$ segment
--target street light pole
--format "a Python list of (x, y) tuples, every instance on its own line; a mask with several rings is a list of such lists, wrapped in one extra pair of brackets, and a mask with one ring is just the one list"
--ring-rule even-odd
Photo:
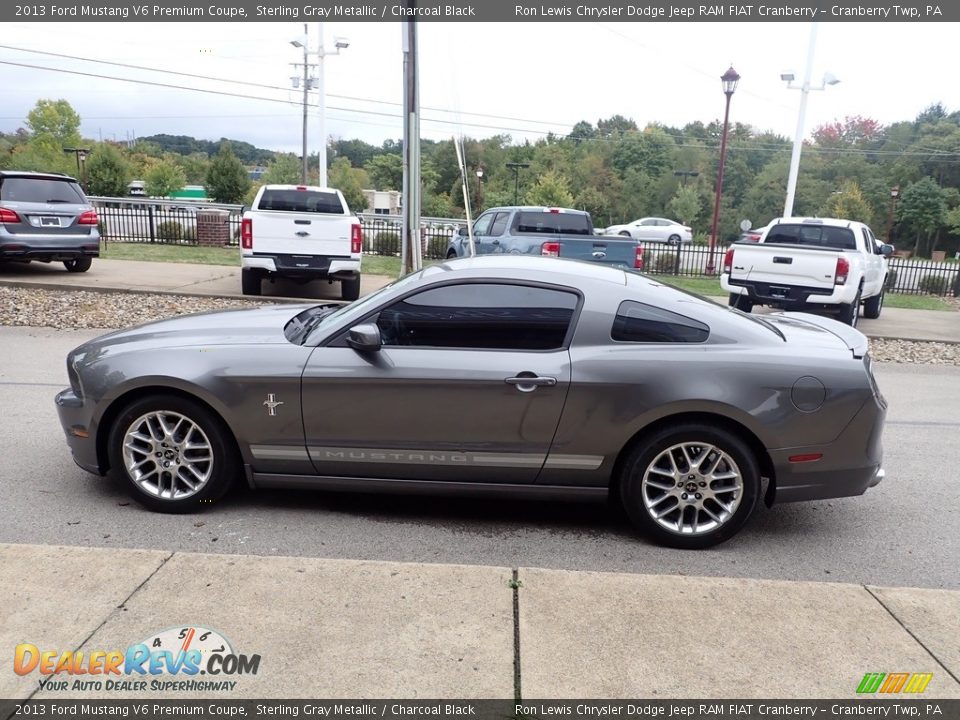
[(682, 187), (686, 187), (686, 182), (688, 177), (693, 178), (700, 176), (698, 171), (675, 171), (674, 175), (681, 178)]
[(800, 89), (801, 95), (797, 124), (792, 151), (783, 217), (792, 217), (799, 168), (799, 163), (803, 139), (807, 101), (810, 90), (823, 90), (828, 85), (838, 84), (839, 80), (828, 72), (823, 77), (823, 81), (820, 85), (815, 87), (811, 86), (811, 80), (818, 22), (812, 22), (811, 25), (805, 73), (802, 85), (798, 86), (793, 85), (794, 75), (789, 72), (781, 74), (781, 80), (787, 81), (789, 89)]
[(506, 166), (514, 171), (515, 177), (515, 205), (519, 205), (519, 173), (521, 169), (526, 169), (530, 167), (530, 163), (514, 162), (507, 162)]
[(85, 161), (87, 156), (90, 152), (90, 150), (85, 148), (71, 148), (63, 148), (63, 152), (68, 154), (73, 153), (75, 154), (79, 179), (80, 179), (81, 186), (86, 192), (86, 180)]
[[(306, 186), (308, 179), (308, 106), (308, 94), (310, 87), (309, 68), (308, 27), (304, 22), (304, 36), (302, 42), (298, 40), (291, 41), (292, 46), (303, 49), (303, 71), (302, 82), (303, 86), (302, 109), (302, 160), (301, 183)], [(294, 86), (300, 83), (301, 78), (293, 77)], [(294, 67), (299, 64), (293, 63)]]
[(717, 237), (724, 171), (726, 148), (728, 131), (730, 102), (741, 76), (731, 66), (721, 77), (724, 93), (726, 97), (725, 112), (721, 143), (717, 182), (715, 196), (715, 201), (709, 245), (709, 253), (706, 270), (708, 275), (712, 275), (715, 270), (715, 252)]
[(886, 241), (889, 245), (891, 242), (891, 235), (896, 203), (900, 193), (900, 189), (899, 184), (890, 189), (890, 202), (887, 226), (885, 236), (886, 234)]
[(476, 173), (478, 184), (477, 208), (478, 212), (482, 209), (482, 185), (484, 173), (482, 166), (478, 166)]

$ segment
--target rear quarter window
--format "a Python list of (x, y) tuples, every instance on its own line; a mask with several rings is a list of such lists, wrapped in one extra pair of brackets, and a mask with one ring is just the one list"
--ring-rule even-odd
[(330, 214), (345, 214), (346, 210), (337, 193), (317, 191), (309, 191), (290, 189), (267, 189), (262, 194), (257, 209), (262, 210)]
[(612, 326), (611, 336), (614, 341), (621, 342), (648, 343), (702, 343), (708, 339), (710, 331), (707, 325), (697, 320), (664, 309), (633, 301), (624, 301), (619, 307)]

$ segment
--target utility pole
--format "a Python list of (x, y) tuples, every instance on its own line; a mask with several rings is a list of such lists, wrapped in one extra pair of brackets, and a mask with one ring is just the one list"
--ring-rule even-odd
[(529, 168), (530, 164), (521, 162), (507, 162), (506, 166), (514, 171), (515, 179), (515, 205), (519, 205), (519, 176), (520, 170)]
[[(414, 20), (402, 23), (402, 38), (404, 85), (403, 199), (403, 217), (404, 223), (401, 265), (404, 273), (422, 269), (422, 251), (420, 237), (420, 193), (421, 183), (420, 160), (419, 81), (417, 47), (417, 24)], [(416, 0), (406, 0), (406, 7), (416, 8)]]
[[(302, 78), (295, 76), (291, 78), (295, 88), (302, 82), (303, 86), (302, 113), (302, 166), (301, 181), (305, 186), (308, 182), (308, 165), (309, 161), (307, 140), (308, 136), (308, 109), (309, 93), (312, 83), (309, 73), (311, 66), (309, 62), (309, 53), (308, 26), (304, 22), (304, 36), (302, 41), (298, 40), (291, 41), (291, 45), (303, 49), (303, 73)], [(295, 67), (299, 67), (300, 63), (290, 63)]]

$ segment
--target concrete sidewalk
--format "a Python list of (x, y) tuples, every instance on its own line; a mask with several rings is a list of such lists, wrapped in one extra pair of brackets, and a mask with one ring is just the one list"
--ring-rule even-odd
[[(59, 263), (51, 264), (33, 263), (29, 265), (9, 264), (0, 268), (0, 285), (55, 289), (118, 290), (137, 292), (158, 292), (205, 296), (240, 297), (240, 267), (97, 259), (88, 273), (67, 273)], [(870, 337), (960, 343), (960, 313), (948, 311), (909, 310), (885, 307), (880, 318), (876, 320), (861, 319), (859, 329)], [(339, 283), (316, 281), (304, 285), (286, 281), (279, 281), (275, 284), (263, 282), (263, 298), (270, 302), (292, 300), (300, 302), (304, 299), (340, 299)], [(363, 274), (361, 293), (368, 294), (392, 281), (391, 277)]]
[(43, 651), (111, 651), (149, 640), (164, 629), (193, 627), (220, 631), (237, 653), (262, 656), (257, 674), (215, 678), (237, 681), (231, 692), (71, 691), (38, 690), (38, 674), (0, 673), (0, 697), (46, 699), (87, 697), (362, 698), (564, 698), (853, 698), (865, 672), (933, 673), (923, 699), (960, 698), (960, 592), (817, 583), (595, 573), (519, 568), (412, 564), (277, 557), (203, 555), (154, 551), (0, 544), (0, 589), (6, 622), (0, 624), (0, 646), (9, 658), (18, 643), (31, 643)]

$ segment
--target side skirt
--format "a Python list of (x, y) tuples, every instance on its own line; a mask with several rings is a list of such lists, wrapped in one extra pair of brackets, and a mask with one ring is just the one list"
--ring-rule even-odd
[(539, 499), (581, 501), (605, 501), (610, 493), (607, 487), (586, 487), (495, 483), (475, 483), (378, 478), (273, 474), (251, 472), (247, 466), (249, 483), (252, 488), (280, 488), (375, 493), (389, 493), (423, 495), (443, 495), (473, 497), (507, 497), (515, 499)]

